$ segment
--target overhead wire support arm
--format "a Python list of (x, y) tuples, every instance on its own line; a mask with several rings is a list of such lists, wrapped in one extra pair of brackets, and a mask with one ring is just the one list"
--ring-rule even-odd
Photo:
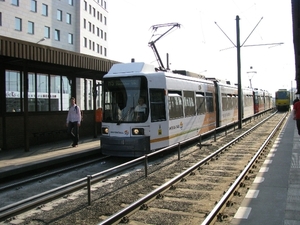
[(161, 35), (156, 39), (154, 41), (150, 41), (148, 44), (152, 49), (155, 55), (157, 62), (158, 60), (159, 68), (162, 70), (166, 70), (161, 59), (159, 54), (155, 45), (156, 42), (173, 29), (173, 28), (178, 27), (180, 28), (180, 24), (178, 23), (165, 23), (167, 24), (163, 24), (153, 25), (151, 28), (155, 31), (157, 31), (157, 29), (162, 27), (171, 26), (171, 28), (169, 29)]

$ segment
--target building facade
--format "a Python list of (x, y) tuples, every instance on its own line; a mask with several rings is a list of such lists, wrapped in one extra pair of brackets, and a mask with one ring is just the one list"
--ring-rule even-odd
[(0, 35), (2, 36), (40, 44), (75, 52), (103, 58), (107, 58), (108, 54), (107, 43), (107, 23), (108, 13), (106, 8), (107, 4), (105, 0), (0, 0)]
[(30, 145), (39, 144), (67, 138), (65, 134), (65, 124), (66, 112), (69, 108), (69, 100), (72, 96), (76, 97), (76, 102), (85, 113), (84, 122), (80, 134), (84, 136), (96, 135), (98, 131), (94, 129), (99, 126), (94, 119), (94, 113), (101, 105), (101, 79), (114, 62), (108, 59), (107, 28), (107, 2), (102, 0), (0, 0), (0, 98), (0, 149), (8, 149), (25, 146), (26, 151)]

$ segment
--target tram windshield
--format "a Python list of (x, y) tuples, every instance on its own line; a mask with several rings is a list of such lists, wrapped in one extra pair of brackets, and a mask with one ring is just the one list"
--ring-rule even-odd
[(129, 122), (142, 122), (147, 120), (149, 112), (147, 80), (145, 77), (139, 76), (141, 77), (130, 77), (104, 78), (103, 86), (104, 94), (104, 101), (103, 122), (114, 122), (118, 123)]

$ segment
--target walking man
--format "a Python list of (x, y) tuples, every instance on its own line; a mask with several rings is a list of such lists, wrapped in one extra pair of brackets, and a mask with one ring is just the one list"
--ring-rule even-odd
[(72, 142), (72, 147), (76, 147), (78, 146), (79, 134), (79, 128), (81, 121), (81, 112), (79, 106), (76, 105), (76, 101), (74, 97), (73, 96), (70, 100), (71, 105), (69, 109), (66, 121), (66, 125), (68, 128), (67, 132), (69, 136), (71, 136), (73, 143)]

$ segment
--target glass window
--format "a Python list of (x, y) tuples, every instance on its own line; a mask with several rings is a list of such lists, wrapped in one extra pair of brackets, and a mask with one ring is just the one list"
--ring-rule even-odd
[(69, 32), (68, 37), (68, 42), (69, 44), (73, 44), (73, 34), (70, 34)]
[(48, 5), (44, 4), (42, 4), (42, 15), (44, 16), (48, 16)]
[(67, 77), (63, 76), (62, 77), (61, 81), (61, 85), (62, 97), (61, 95), (62, 103), (62, 110), (65, 111), (69, 110), (69, 100), (71, 97), (71, 84), (70, 86), (69, 81)]
[(0, 12), (0, 26), (2, 26), (2, 12)]
[(181, 92), (177, 91), (169, 91), (168, 97), (169, 109), (169, 118), (171, 119), (175, 119), (183, 117), (183, 103), (182, 99)]
[(55, 30), (55, 39), (56, 41), (60, 41), (60, 31), (56, 29)]
[(87, 1), (84, 1), (84, 8), (86, 12), (87, 10)]
[(66, 23), (71, 24), (71, 14), (67, 13), (66, 16)]
[(196, 101), (197, 115), (204, 114), (205, 114), (206, 110), (205, 105), (205, 100), (204, 93), (202, 92), (197, 92), (196, 95)]
[(151, 114), (151, 122), (155, 122), (162, 121), (166, 120), (166, 116), (165, 101), (165, 90), (163, 89), (150, 89), (150, 96)]
[(72, 5), (73, 7), (73, 0), (68, 0), (69, 5)]
[(207, 112), (214, 112), (213, 96), (213, 94), (211, 93), (206, 93), (206, 104)]
[(57, 10), (57, 20), (62, 21), (62, 11), (61, 10)]
[(22, 31), (22, 19), (17, 17), (15, 19), (15, 30), (20, 31)]
[(6, 102), (6, 112), (20, 112), (23, 110), (21, 98), (22, 86), (22, 82), (21, 75), (19, 71), (6, 70), (5, 73)]
[(84, 37), (84, 47), (87, 47), (87, 39), (88, 38)]
[(37, 111), (49, 111), (49, 103), (48, 82), (48, 75), (46, 74), (37, 74)]
[[(147, 121), (149, 112), (147, 89), (147, 81), (145, 77), (131, 77), (123, 78), (117, 77), (119, 78), (110, 78), (104, 80), (104, 100), (103, 121), (113, 121), (117, 122), (121, 121), (125, 123), (126, 122), (134, 122)], [(144, 103), (138, 101), (142, 99)]]
[(31, 11), (36, 12), (37, 12), (37, 1), (35, 0), (31, 0)]
[(19, 5), (19, 0), (13, 0), (11, 1), (12, 5), (20, 6)]
[(50, 27), (45, 26), (44, 29), (44, 37), (46, 38), (50, 38)]
[(84, 19), (83, 24), (85, 30), (86, 28), (86, 19)]
[(186, 118), (188, 116), (194, 116), (196, 114), (195, 107), (195, 103), (194, 92), (189, 91), (185, 91), (183, 92), (184, 94), (184, 109)]
[(34, 23), (30, 21), (28, 21), (28, 33), (30, 34), (34, 34)]
[(28, 111), (36, 111), (36, 84), (35, 73), (29, 72), (28, 75)]

